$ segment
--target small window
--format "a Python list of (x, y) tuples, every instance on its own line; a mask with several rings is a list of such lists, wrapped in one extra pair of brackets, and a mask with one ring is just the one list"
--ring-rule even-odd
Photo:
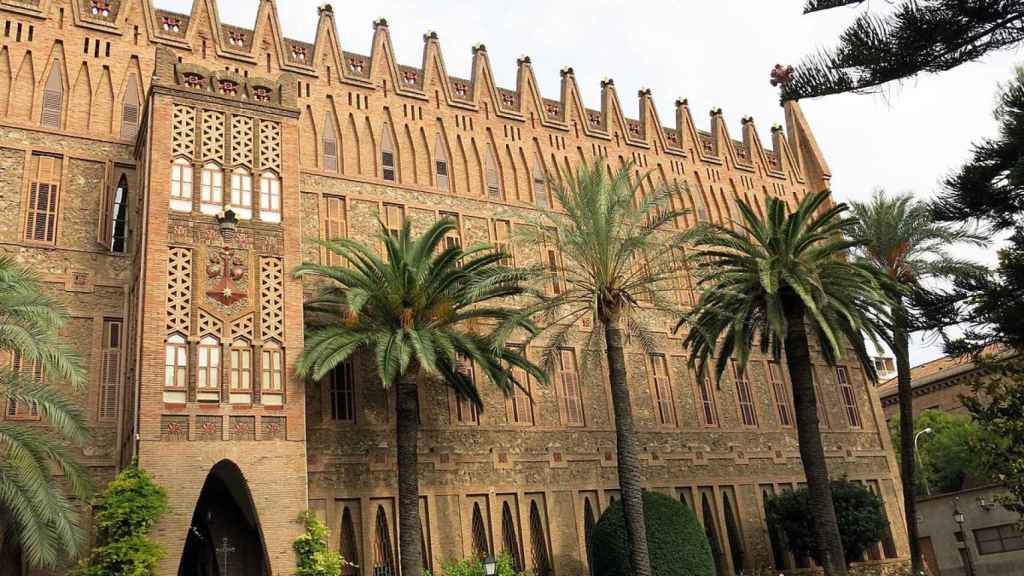
[(439, 219), (446, 219), (450, 220), (454, 223), (455, 228), (447, 233), (442, 244), (442, 249), (456, 248), (461, 247), (460, 216), (456, 213), (443, 211), (439, 213)]
[(777, 409), (780, 425), (785, 427), (789, 427), (793, 425), (793, 420), (792, 411), (786, 384), (783, 378), (781, 366), (776, 362), (770, 360), (767, 364), (768, 370), (768, 375), (772, 389), (774, 399)]
[(59, 195), (63, 158), (46, 155), (36, 154), (32, 156), (32, 172), (35, 178), (31, 181), (29, 193), (25, 231), (25, 239), (39, 242), (54, 243), (56, 238), (57, 216)]
[(1024, 535), (1015, 524), (1005, 524), (1003, 525), (973, 530), (979, 554), (984, 555), (1014, 551), (1024, 549)]
[(197, 400), (217, 402), (220, 400), (220, 383), (221, 345), (220, 340), (212, 336), (206, 336), (200, 340), (197, 350), (197, 376), (196, 380)]
[(668, 368), (666, 357), (661, 354), (650, 355), (651, 371), (655, 395), (658, 420), (659, 424), (666, 426), (676, 426), (676, 420)]
[(384, 223), (387, 234), (394, 238), (398, 238), (404, 224), (404, 212), (402, 206), (393, 204), (384, 204), (383, 208), (384, 214)]
[(559, 263), (559, 256), (557, 247), (547, 242), (542, 245), (543, 249), (541, 257), (543, 266), (549, 277), (547, 283), (546, 290), (549, 296), (555, 296), (562, 293), (561, 273)]
[(121, 369), (122, 324), (120, 320), (104, 320), (101, 374), (101, 381), (99, 415), (100, 419), (113, 419), (117, 417), (118, 407), (118, 401), (121, 385)]
[(716, 401), (713, 388), (709, 377), (705, 375), (696, 375), (698, 390), (701, 402), (700, 409), (702, 419), (702, 423), (706, 426), (718, 426), (718, 419)]
[(387, 181), (396, 181), (396, 168), (394, 144), (392, 139), (390, 125), (386, 123), (384, 125), (381, 143), (381, 153), (382, 175), (383, 179)]
[(497, 251), (506, 255), (506, 257), (501, 263), (506, 266), (514, 266), (514, 255), (511, 240), (512, 233), (511, 224), (508, 220), (494, 220), (494, 244)]
[(112, 200), (111, 215), (110, 251), (116, 253), (121, 253), (125, 252), (127, 235), (127, 203), (128, 185), (126, 176), (122, 175), (117, 186), (114, 191), (114, 195)]
[(192, 208), (193, 180), (193, 167), (186, 159), (178, 158), (172, 164), (170, 199), (170, 206), (171, 210), (183, 212), (191, 212)]
[(55, 60), (52, 66), (43, 91), (42, 105), (40, 117), (41, 126), (60, 129), (61, 125), (63, 94), (63, 82), (60, 70), (61, 65), (60, 61)]
[(282, 218), (281, 194), (280, 181), (274, 173), (270, 172), (264, 172), (261, 177), (260, 182), (260, 220), (267, 222), (281, 222)]
[[(530, 386), (529, 376), (525, 370), (519, 367), (512, 367), (511, 372), (513, 377), (520, 385), (513, 384), (512, 392), (507, 399), (506, 406), (507, 416), (509, 424), (524, 425), (530, 425), (534, 424), (532, 400), (529, 394)], [(510, 347), (520, 354), (526, 355), (523, 345), (510, 345)]]
[(844, 405), (849, 425), (854, 428), (862, 428), (862, 422), (858, 406), (855, 392), (850, 381), (849, 373), (847, 367), (840, 366), (836, 368), (836, 374)]
[(261, 384), (263, 404), (268, 405), (279, 405), (283, 403), (284, 384), (283, 379), (284, 370), (283, 359), (283, 351), (276, 342), (270, 342), (263, 347), (261, 361)]
[(550, 207), (547, 188), (545, 168), (542, 162), (538, 156), (535, 160), (532, 172), (532, 188), (534, 204), (539, 208), (546, 209)]
[(323, 166), (326, 171), (337, 172), (339, 165), (338, 143), (337, 132), (334, 121), (330, 112), (326, 112), (324, 118), (323, 143)]
[(447, 151), (442, 136), (438, 135), (436, 139), (435, 148), (435, 165), (436, 185), (439, 190), (444, 191), (450, 191), (449, 170), (449, 165)]
[(757, 426), (757, 417), (750, 383), (747, 372), (735, 362), (737, 361), (732, 361), (732, 369), (736, 390), (738, 407), (743, 425), (750, 427)]
[(201, 173), (201, 186), (200, 211), (205, 214), (214, 215), (218, 214), (222, 210), (223, 204), (223, 172), (220, 167), (211, 163), (204, 166)]
[(140, 121), (140, 98), (138, 88), (138, 78), (133, 72), (128, 78), (122, 110), (122, 114), (121, 137), (125, 139), (134, 139), (137, 134)]
[(559, 354), (559, 379), (565, 416), (565, 423), (569, 426), (584, 426), (585, 422), (583, 405), (578, 374), (575, 352), (570, 349), (560, 349)]
[(487, 144), (485, 155), (485, 182), (487, 190), (487, 196), (492, 199), (502, 199), (502, 195), (501, 176), (499, 170), (493, 145)]
[(356, 419), (355, 402), (355, 387), (354, 368), (351, 362), (346, 361), (338, 365), (328, 376), (330, 406), (331, 410), (331, 419), (338, 422), (349, 423), (355, 423)]
[(830, 419), (823, 394), (823, 390), (819, 382), (816, 367), (812, 366), (811, 377), (812, 375), (812, 383), (815, 395), (817, 412), (820, 425), (826, 428), (831, 428)]
[[(335, 240), (347, 237), (347, 222), (346, 201), (344, 197), (330, 196), (324, 196), (323, 213), (323, 236), (325, 240)], [(326, 260), (326, 264), (334, 266), (342, 264), (342, 259), (331, 251), (325, 248)]]
[[(479, 424), (479, 408), (471, 399), (456, 391), (456, 416), (455, 421), (460, 424)], [(472, 382), (476, 383), (475, 374), (475, 368), (473, 362), (466, 358), (460, 355), (457, 359), (457, 370)]]
[(164, 398), (165, 402), (186, 403), (186, 396), (188, 361), (188, 350), (185, 338), (179, 334), (173, 334), (166, 340), (165, 369), (165, 387)]
[(250, 404), (252, 400), (252, 348), (248, 341), (238, 338), (232, 345), (230, 352), (230, 370), (229, 374), (230, 402), (234, 404)]
[(231, 200), (230, 204), (232, 209), (239, 218), (247, 220), (252, 219), (252, 176), (245, 168), (237, 168), (232, 172), (231, 181)]

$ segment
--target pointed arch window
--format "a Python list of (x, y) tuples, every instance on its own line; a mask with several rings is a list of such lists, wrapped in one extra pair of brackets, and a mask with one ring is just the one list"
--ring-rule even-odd
[(352, 511), (349, 506), (345, 506), (342, 513), (340, 540), (340, 551), (347, 564), (342, 569), (342, 576), (357, 576), (359, 563), (359, 547), (357, 543), (359, 541), (353, 519)]
[(396, 571), (391, 540), (391, 535), (387, 515), (382, 505), (378, 505), (376, 514), (375, 527), (374, 552), (373, 570), (372, 574), (384, 576), (396, 576)]
[(271, 340), (263, 345), (261, 357), (261, 393), (262, 403), (266, 405), (281, 405), (283, 401), (284, 385), (283, 381), (284, 367), (283, 350), (278, 342)]
[(121, 137), (125, 139), (134, 139), (137, 134), (140, 121), (140, 99), (138, 87), (138, 77), (133, 73), (128, 76), (122, 110)]
[(127, 236), (127, 204), (128, 184), (126, 175), (122, 175), (114, 192), (110, 215), (110, 234), (109, 239), (110, 243), (109, 247), (111, 252), (118, 253), (125, 253)]
[(60, 70), (61, 64), (59, 60), (54, 60), (50, 73), (44, 86), (40, 119), (40, 123), (43, 127), (54, 128), (60, 128), (61, 124), (63, 97), (63, 80)]
[(734, 572), (740, 573), (744, 568), (745, 556), (741, 527), (738, 518), (738, 512), (729, 492), (723, 492), (724, 521), (729, 542), (730, 551)]
[(702, 495), (702, 511), (705, 533), (712, 552), (716, 568), (716, 574), (725, 574), (723, 553), (715, 515), (713, 511), (713, 507), (706, 493)]
[(592, 534), (596, 521), (595, 515), (592, 504), (589, 497), (584, 499), (584, 535), (588, 566), (593, 574), (593, 557)]
[(180, 334), (176, 333), (168, 337), (165, 344), (165, 384), (164, 401), (174, 403), (185, 403), (188, 374), (188, 350), (186, 338)]
[(500, 199), (503, 197), (500, 174), (493, 145), (488, 142), (485, 152), (485, 183), (487, 191), (487, 196), (492, 199)]
[(532, 557), (535, 576), (549, 576), (553, 573), (552, 568), (543, 519), (539, 510), (536, 500), (532, 500), (530, 506), (530, 524)]
[(324, 116), (323, 145), (323, 166), (326, 171), (337, 172), (339, 165), (339, 150), (337, 132), (331, 113), (327, 111)]
[(172, 162), (170, 196), (170, 209), (175, 211), (186, 212), (191, 212), (193, 205), (192, 197), (193, 195), (193, 167), (189, 161), (183, 158), (177, 158)]
[(439, 134), (436, 139), (435, 146), (435, 167), (436, 185), (439, 191), (450, 191), (450, 180), (449, 176), (450, 170), (446, 147), (442, 136)]
[(393, 139), (391, 135), (391, 129), (389, 124), (385, 123), (383, 128), (381, 142), (381, 156), (382, 178), (387, 181), (396, 181), (396, 165), (394, 145)]
[(197, 375), (196, 382), (197, 400), (202, 401), (215, 402), (220, 400), (221, 341), (213, 336), (207, 335), (200, 340), (197, 350)]
[(201, 174), (201, 185), (200, 210), (203, 214), (216, 215), (221, 211), (224, 203), (223, 196), (223, 180), (224, 176), (221, 167), (214, 163), (208, 163), (203, 166)]
[(472, 521), (472, 538), (473, 552), (476, 557), (480, 559), (487, 558), (490, 554), (490, 547), (488, 541), (487, 532), (479, 502), (473, 504)]
[(260, 183), (260, 220), (267, 222), (281, 222), (282, 216), (281, 182), (276, 174), (270, 171), (266, 171), (261, 174)]
[(769, 500), (773, 493), (772, 487), (762, 487), (762, 502), (767, 520), (767, 527), (772, 555), (773, 567), (777, 570), (784, 570), (788, 568), (786, 560), (786, 548), (784, 544), (784, 537), (779, 527), (769, 518), (767, 513)]
[(517, 535), (516, 524), (509, 502), (504, 502), (502, 508), (502, 536), (503, 550), (511, 559), (514, 570), (518, 573), (524, 569), (523, 562), (522, 553)]
[(536, 155), (532, 172), (532, 190), (534, 203), (538, 208), (546, 209), (550, 207), (547, 188), (546, 175), (544, 165), (539, 156)]
[(230, 204), (232, 209), (239, 218), (247, 220), (252, 219), (252, 176), (247, 169), (240, 167), (232, 171), (231, 178), (231, 197)]
[(232, 343), (230, 351), (230, 371), (229, 375), (230, 395), (230, 402), (238, 404), (250, 404), (252, 400), (252, 349), (250, 344), (247, 340), (239, 338)]

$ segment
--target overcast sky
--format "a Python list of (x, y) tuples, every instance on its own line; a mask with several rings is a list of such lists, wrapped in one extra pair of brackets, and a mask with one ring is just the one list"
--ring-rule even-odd
[[(543, 95), (559, 98), (559, 69), (572, 65), (585, 101), (589, 108), (600, 109), (599, 81), (606, 76), (614, 79), (626, 116), (637, 117), (636, 91), (642, 87), (650, 87), (663, 124), (672, 125), (674, 99), (686, 96), (698, 126), (708, 127), (706, 111), (721, 106), (731, 134), (738, 138), (742, 116), (753, 116), (763, 139), (768, 137), (772, 123), (785, 123), (776, 90), (769, 85), (769, 72), (774, 63), (795, 64), (808, 52), (833, 44), (836, 35), (864, 8), (845, 8), (803, 17), (801, 0), (587, 0), (520, 0), (513, 2), (453, 0), (377, 0), (373, 2), (335, 1), (334, 6), (340, 41), (345, 50), (369, 55), (373, 19), (383, 17), (389, 21), (392, 41), (400, 63), (419, 66), (422, 60), (422, 34), (430, 29), (438, 32), (448, 72), (469, 78), (472, 45), (485, 42), (498, 85), (515, 89), (516, 57), (529, 54)], [(911, 191), (925, 198), (934, 194), (942, 177), (967, 159), (972, 141), (995, 132), (992, 110), (998, 85), (1010, 79), (1020, 51), (1009, 51), (937, 76), (922, 77), (892, 88), (884, 95), (834, 96), (800, 103), (833, 172), (833, 192), (839, 200), (867, 199), (877, 186), (894, 192)], [(310, 42), (315, 38), (317, 0), (277, 0), (285, 36)], [(259, 0), (219, 0), (219, 13), (226, 23), (252, 28)], [(915, 365), (942, 354), (937, 345), (917, 342), (911, 360)], [(189, 13), (191, 0), (156, 0), (157, 7)], [(990, 262), (990, 250), (976, 256)]]

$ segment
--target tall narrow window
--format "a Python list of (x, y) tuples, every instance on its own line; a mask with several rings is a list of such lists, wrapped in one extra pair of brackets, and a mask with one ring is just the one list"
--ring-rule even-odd
[(511, 223), (507, 220), (494, 220), (494, 244), (497, 251), (507, 256), (502, 262), (505, 266), (514, 266), (514, 259), (513, 248), (511, 242), (511, 234), (512, 236)]
[(762, 503), (765, 516), (767, 523), (767, 528), (772, 556), (773, 567), (777, 570), (781, 571), (787, 569), (787, 555), (786, 548), (784, 544), (784, 536), (778, 525), (769, 518), (767, 513), (769, 500), (774, 494), (774, 489), (769, 485), (762, 488)]
[(188, 350), (185, 338), (179, 334), (173, 334), (167, 338), (165, 346), (165, 387), (164, 402), (185, 404), (186, 396), (188, 361)]
[(548, 276), (548, 281), (546, 287), (548, 295), (559, 295), (562, 291), (562, 287), (559, 263), (559, 256), (557, 247), (553, 244), (549, 242), (544, 242), (542, 249), (542, 264)]
[(216, 402), (220, 400), (220, 376), (221, 354), (221, 344), (219, 340), (211, 335), (201, 338), (197, 351), (197, 376), (196, 380), (197, 400)]
[(474, 501), (472, 515), (472, 544), (474, 554), (480, 559), (487, 558), (490, 554), (490, 546), (488, 540), (487, 533), (480, 504)]
[(381, 156), (382, 178), (387, 181), (396, 181), (396, 163), (393, 139), (391, 133), (390, 125), (385, 122), (381, 142)]
[(104, 320), (103, 341), (99, 414), (100, 419), (113, 419), (117, 417), (118, 407), (118, 401), (121, 385), (121, 374), (122, 322), (118, 320)]
[(60, 70), (61, 65), (60, 61), (55, 60), (52, 66), (43, 91), (42, 105), (40, 117), (40, 122), (42, 126), (50, 128), (61, 128), (61, 123), (63, 96), (63, 82)]
[(223, 204), (223, 171), (217, 164), (209, 163), (203, 166), (201, 174), (201, 188), (200, 211), (205, 214), (216, 215), (221, 211)]
[(535, 157), (534, 166), (532, 172), (532, 188), (534, 204), (539, 208), (546, 209), (550, 207), (548, 196), (546, 179), (547, 180), (546, 174), (543, 163), (539, 157)]
[(745, 554), (742, 533), (738, 517), (738, 512), (728, 490), (723, 495), (724, 521), (727, 535), (729, 539), (730, 552), (733, 565), (734, 572), (739, 573), (743, 571), (745, 560)]
[(111, 209), (111, 218), (110, 251), (116, 253), (122, 253), (126, 250), (127, 228), (127, 203), (128, 185), (126, 176), (122, 175), (114, 192), (113, 203)]
[(501, 176), (498, 166), (495, 152), (492, 144), (488, 143), (485, 150), (485, 183), (487, 191), (487, 196), (492, 199), (501, 199), (503, 196), (501, 182)]
[(502, 508), (502, 540), (504, 553), (508, 555), (512, 562), (513, 568), (517, 573), (524, 569), (522, 554), (517, 535), (516, 526), (516, 522), (508, 502), (504, 502)]
[(702, 494), (702, 512), (706, 536), (711, 549), (716, 568), (716, 574), (726, 574), (725, 567), (724, 557), (715, 514), (707, 493)]
[[(511, 367), (511, 375), (518, 384), (513, 386), (512, 391), (507, 400), (506, 408), (509, 424), (526, 425), (533, 425), (533, 419), (532, 400), (528, 393), (530, 385), (529, 377), (526, 371), (519, 367)], [(509, 345), (514, 351), (525, 356), (525, 348), (521, 345)]]
[(252, 177), (248, 170), (240, 167), (235, 169), (232, 173), (231, 178), (231, 206), (233, 210), (239, 218), (247, 220), (252, 219)]
[(337, 172), (339, 165), (339, 151), (337, 135), (337, 131), (330, 110), (324, 115), (323, 144), (323, 166), (326, 171)]
[(182, 158), (177, 158), (172, 162), (170, 197), (170, 206), (171, 210), (183, 212), (191, 212), (193, 205), (193, 167), (188, 161)]
[(461, 247), (460, 216), (456, 213), (443, 211), (439, 213), (439, 219), (446, 219), (450, 220), (454, 223), (455, 228), (446, 234), (442, 245), (442, 249), (455, 248)]
[(659, 424), (667, 426), (676, 426), (676, 418), (667, 363), (665, 356), (660, 354), (650, 355), (651, 371), (655, 395), (658, 420)]
[[(345, 198), (336, 196), (324, 196), (323, 213), (323, 232), (325, 240), (337, 240), (347, 237), (347, 219), (346, 202)], [(328, 251), (328, 263), (332, 265), (340, 264), (340, 260), (333, 252)]]
[(777, 362), (767, 361), (768, 375), (773, 392), (773, 396), (777, 409), (780, 425), (788, 427), (793, 425), (792, 410), (781, 367)]
[(32, 159), (32, 173), (34, 177), (30, 184), (25, 231), (25, 240), (51, 243), (55, 242), (56, 235), (58, 203), (62, 166), (63, 162), (61, 157), (38, 154), (33, 154)]
[(281, 194), (280, 179), (272, 172), (263, 172), (260, 181), (260, 220), (267, 222), (281, 222), (282, 217)]
[(549, 576), (553, 573), (545, 530), (545, 523), (543, 518), (537, 505), (537, 500), (532, 500), (530, 506), (530, 524), (532, 556), (534, 568), (534, 574), (537, 576)]
[(404, 212), (402, 206), (394, 204), (384, 204), (383, 209), (384, 215), (383, 219), (387, 234), (394, 238), (398, 238), (404, 224)]
[[(31, 380), (37, 383), (43, 383), (45, 377), (42, 362), (38, 360), (26, 360), (19, 352), (14, 352), (12, 356), (11, 369), (27, 380)], [(30, 403), (19, 402), (11, 397), (7, 399), (6, 418), (13, 419), (36, 420), (40, 418), (40, 413), (38, 404), (35, 400)]]
[(132, 72), (128, 77), (122, 109), (121, 137), (125, 139), (134, 139), (137, 134), (140, 121), (140, 99), (138, 87), (138, 77)]
[(850, 381), (849, 373), (847, 368), (839, 365), (836, 369), (836, 374), (844, 405), (847, 416), (848, 422), (851, 427), (858, 428), (862, 427), (862, 421), (857, 403), (855, 392)]
[[(479, 409), (475, 402), (460, 392), (455, 390), (456, 400), (456, 416), (455, 421), (460, 424), (479, 424)], [(473, 362), (464, 356), (458, 355), (456, 369), (472, 383), (475, 384), (475, 370)]]
[(359, 563), (359, 539), (355, 529), (356, 524), (353, 520), (351, 511), (349, 506), (345, 506), (342, 513), (340, 540), (340, 551), (343, 557), (346, 561), (346, 565), (342, 569), (342, 576), (357, 576)]
[(229, 377), (230, 393), (230, 402), (237, 404), (250, 404), (252, 400), (252, 349), (249, 342), (243, 339), (236, 339), (232, 344), (230, 351), (230, 373)]
[(261, 395), (263, 404), (270, 405), (281, 405), (283, 400), (283, 374), (284, 370), (283, 361), (283, 351), (276, 342), (271, 341), (263, 346), (261, 361)]
[(748, 378), (748, 374), (734, 360), (731, 362), (734, 380), (736, 388), (737, 399), (737, 403), (741, 419), (744, 426), (757, 426), (757, 417), (750, 382)]
[(698, 374), (696, 376), (698, 390), (700, 398), (700, 406), (702, 421), (705, 426), (718, 426), (718, 419), (716, 401), (713, 388), (709, 376)]
[(396, 570), (389, 526), (387, 515), (383, 507), (379, 504), (376, 514), (374, 548), (373, 575), (392, 576), (396, 575)]
[(583, 406), (579, 382), (575, 352), (571, 349), (559, 349), (559, 374), (565, 418), (565, 423), (569, 426), (581, 426), (585, 425)]
[(447, 150), (445, 144), (441, 135), (439, 134), (436, 139), (435, 146), (435, 167), (436, 185), (439, 191), (450, 191), (449, 164)]
[(814, 390), (819, 421), (820, 425), (826, 428), (831, 428), (830, 419), (823, 394), (823, 389), (820, 383), (817, 372), (817, 367), (812, 366), (811, 374), (812, 378), (812, 385)]
[(676, 300), (682, 306), (691, 306), (697, 304), (697, 294), (694, 287), (691, 271), (685, 251), (681, 248), (675, 248), (673, 251), (673, 263), (674, 267), (676, 290)]
[(593, 557), (592, 534), (596, 521), (595, 515), (591, 501), (589, 497), (584, 499), (584, 508), (583, 512), (584, 518), (584, 536), (587, 558), (587, 563), (591, 573), (594, 574)]
[(338, 365), (328, 374), (329, 394), (332, 420), (345, 423), (355, 423), (356, 419), (355, 398), (355, 387), (354, 368), (351, 361), (347, 361)]

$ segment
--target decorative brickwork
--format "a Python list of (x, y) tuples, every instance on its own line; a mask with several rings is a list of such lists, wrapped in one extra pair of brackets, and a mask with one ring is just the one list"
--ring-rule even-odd
[(234, 115), (232, 118), (232, 127), (231, 140), (232, 152), (231, 156), (233, 164), (253, 167), (253, 151), (254, 123), (253, 119), (245, 116)]
[(262, 169), (269, 169), (280, 172), (281, 168), (281, 132), (280, 125), (275, 122), (260, 121), (260, 164)]
[(186, 335), (190, 333), (191, 308), (191, 277), (192, 263), (191, 250), (184, 248), (171, 248), (169, 252), (169, 259), (167, 267), (168, 280), (167, 293), (167, 333), (177, 332)]
[(180, 105), (173, 106), (172, 141), (172, 155), (190, 158), (195, 157), (196, 115), (195, 109), (189, 106)]
[(275, 339), (283, 342), (284, 334), (284, 319), (283, 315), (284, 305), (284, 294), (282, 285), (283, 275), (283, 267), (280, 258), (263, 257), (260, 261), (260, 302), (261, 336), (264, 340)]
[(219, 441), (223, 439), (223, 417), (219, 416), (196, 416), (196, 423), (195, 439), (198, 441)]
[(161, 417), (161, 439), (168, 441), (184, 441), (188, 440), (189, 430), (189, 420), (187, 416), (177, 415), (166, 415)]
[(201, 135), (202, 157), (203, 161), (215, 161), (223, 165), (225, 161), (225, 115), (220, 112), (209, 110), (205, 110), (203, 114), (202, 131)]
[(250, 416), (231, 416), (229, 427), (230, 440), (235, 441), (248, 441), (255, 440), (255, 418)]

